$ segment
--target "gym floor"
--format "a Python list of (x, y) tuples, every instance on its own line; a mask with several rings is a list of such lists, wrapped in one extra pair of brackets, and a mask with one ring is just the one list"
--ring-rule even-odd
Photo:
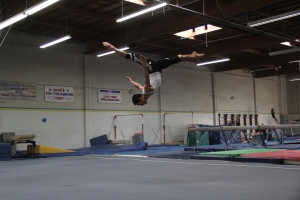
[(129, 156), (91, 155), (29, 159), (18, 159), (8, 162), (0, 162), (0, 190), (1, 200), (32, 200), (36, 199), (49, 200), (57, 199), (68, 200), (93, 200), (98, 199), (105, 200), (109, 199), (114, 200), (118, 199), (127, 200), (137, 199), (150, 200), (200, 199), (207, 200), (242, 200), (265, 199), (280, 200), (300, 200), (300, 165), (283, 165), (231, 162), (212, 160), (192, 160), (157, 158), (149, 158)]

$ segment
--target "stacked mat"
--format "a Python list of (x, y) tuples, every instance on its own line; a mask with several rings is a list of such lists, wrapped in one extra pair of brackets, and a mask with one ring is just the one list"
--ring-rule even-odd
[(12, 150), (12, 146), (11, 143), (0, 143), (0, 161), (11, 161)]

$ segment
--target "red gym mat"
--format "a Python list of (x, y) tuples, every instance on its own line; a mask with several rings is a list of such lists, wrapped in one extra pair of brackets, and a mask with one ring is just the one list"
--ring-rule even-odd
[(258, 153), (244, 154), (240, 155), (240, 157), (244, 157), (259, 158), (283, 158), (281, 159), (287, 160), (300, 161), (300, 150), (283, 150), (281, 151), (266, 152)]

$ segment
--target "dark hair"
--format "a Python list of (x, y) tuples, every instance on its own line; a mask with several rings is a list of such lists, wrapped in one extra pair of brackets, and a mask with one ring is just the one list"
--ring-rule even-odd
[(132, 97), (132, 101), (135, 106), (140, 100), (139, 98), (142, 97), (142, 94), (134, 94)]

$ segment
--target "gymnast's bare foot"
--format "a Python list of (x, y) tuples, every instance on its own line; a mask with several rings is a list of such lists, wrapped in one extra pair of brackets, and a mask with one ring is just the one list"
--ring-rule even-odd
[(114, 46), (107, 42), (103, 42), (103, 46), (107, 48), (109, 50), (113, 50), (116, 48)]
[(202, 54), (200, 54), (194, 51), (193, 53), (186, 55), (178, 55), (178, 57), (179, 57), (181, 61), (197, 61), (206, 54), (200, 53)]
[(195, 58), (199, 58), (204, 56), (206, 54), (202, 53), (200, 54), (195, 51), (191, 54), (191, 55), (195, 57)]

